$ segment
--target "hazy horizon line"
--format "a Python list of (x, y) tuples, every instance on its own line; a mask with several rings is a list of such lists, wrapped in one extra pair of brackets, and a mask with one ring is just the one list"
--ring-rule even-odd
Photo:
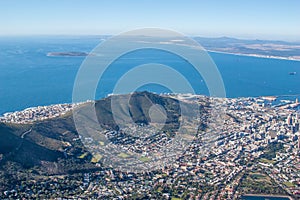
[[(243, 40), (249, 40), (253, 41), (257, 40), (264, 41), (269, 41), (286, 42), (295, 43), (300, 42), (300, 39), (296, 40), (292, 39), (287, 39), (273, 38), (265, 39), (262, 35), (262, 37), (250, 37), (237, 36), (225, 35), (221, 35), (217, 36), (217, 35), (212, 36), (197, 34), (186, 34), (187, 37), (195, 38), (198, 37), (210, 39), (216, 39), (225, 38)], [(100, 36), (111, 37), (119, 34), (105, 33), (103, 34), (0, 34), (0, 37), (47, 37), (98, 37)]]

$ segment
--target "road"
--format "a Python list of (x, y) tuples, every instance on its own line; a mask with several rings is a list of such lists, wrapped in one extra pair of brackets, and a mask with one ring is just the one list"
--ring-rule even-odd
[(24, 139), (26, 135), (32, 131), (32, 128), (29, 129), (29, 130), (23, 133), (22, 132), (21, 138)]

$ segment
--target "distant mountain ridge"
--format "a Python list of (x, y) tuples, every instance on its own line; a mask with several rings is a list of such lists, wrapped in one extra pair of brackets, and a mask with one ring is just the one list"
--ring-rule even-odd
[[(300, 42), (290, 42), (278, 40), (273, 40), (251, 39), (240, 39), (232, 37), (222, 36), (224, 37), (205, 37), (195, 36), (191, 37), (207, 50), (225, 53), (245, 55), (251, 56), (271, 58), (285, 59), (294, 60), (300, 60)], [(82, 56), (84, 57), (93, 55), (85, 52), (70, 52), (49, 52), (46, 56), (68, 56), (73, 57)], [(100, 40), (106, 40), (112, 36), (99, 35)], [(80, 36), (83, 37), (89, 37), (87, 36)], [(144, 36), (140, 36), (141, 38)]]
[(220, 52), (245, 55), (261, 57), (267, 57), (294, 60), (300, 60), (300, 42), (293, 42), (265, 40), (259, 40), (239, 39), (228, 37), (211, 38), (199, 37), (194, 37), (195, 40), (207, 50)]

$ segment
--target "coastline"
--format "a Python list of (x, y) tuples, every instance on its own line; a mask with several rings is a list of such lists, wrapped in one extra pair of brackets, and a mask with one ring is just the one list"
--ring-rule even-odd
[(86, 102), (72, 103), (54, 104), (42, 106), (30, 107), (23, 110), (11, 112), (3, 113), (5, 114), (0, 115), (0, 123), (19, 124), (31, 124), (35, 122), (51, 119), (62, 116), (73, 110), (75, 108), (87, 103), (91, 102), (93, 101), (84, 101)]
[[(0, 119), (4, 117), (5, 117), (5, 115), (28, 110), (32, 109), (36, 109), (40, 107), (50, 107), (60, 105), (70, 105), (74, 106), (79, 105), (86, 103), (96, 101), (94, 100), (87, 100), (83, 102), (76, 102), (78, 103), (71, 102), (57, 103), (46, 105), (40, 105), (28, 107), (25, 108), (20, 110), (10, 111), (2, 113), (0, 113)], [(289, 94), (287, 95), (275, 95), (257, 96), (249, 96), (231, 97), (224, 97), (227, 99), (232, 99), (249, 98), (260, 98), (264, 100), (273, 101), (281, 97), (300, 97), (300, 94)], [(109, 94), (107, 97), (111, 96), (112, 95), (119, 95), (117, 94)], [(159, 95), (165, 95), (165, 93), (159, 93)], [(177, 93), (175, 93), (171, 93), (169, 94), (166, 95), (175, 94)], [(194, 94), (197, 95), (202, 96), (202, 94)], [(211, 96), (204, 95), (203, 96), (209, 97)], [(107, 98), (106, 97), (102, 97), (105, 98)], [(214, 97), (217, 98), (219, 97)], [(184, 94), (183, 92), (182, 94)]]
[(253, 54), (239, 53), (226, 52), (222, 51), (210, 50), (206, 49), (207, 52), (217, 53), (224, 54), (240, 56), (254, 57), (259, 58), (273, 59), (282, 60), (286, 60), (300, 62), (300, 59), (292, 58), (288, 57), (272, 56), (256, 54)]
[[(47, 119), (55, 118), (59, 116), (63, 115), (68, 112), (73, 110), (74, 108), (82, 105), (86, 103), (94, 102), (96, 100), (86, 100), (88, 101), (73, 103), (75, 102), (69, 103), (62, 103), (40, 106), (36, 106), (25, 108), (26, 109), (16, 111), (8, 112), (1, 114), (0, 112), (0, 123), (11, 123), (22, 124), (31, 123)], [(275, 101), (277, 98), (285, 96), (300, 96), (299, 94), (295, 95), (288, 95), (268, 96), (246, 97), (237, 97), (233, 98), (225, 97), (225, 99), (242, 99), (253, 98), (257, 100)], [(38, 113), (42, 113), (45, 115), (42, 117), (38, 117), (35, 119), (29, 119), (21, 120), (18, 122), (13, 122), (12, 119), (25, 118), (29, 116), (33, 117)], [(283, 106), (282, 108), (287, 109), (292, 105), (292, 107), (296, 107), (300, 105), (300, 103), (296, 102), (290, 102)], [(158, 95), (168, 95), (166, 96), (178, 95), (177, 93), (161, 93)], [(210, 97), (209, 96), (198, 94), (185, 94), (183, 93), (179, 95), (181, 95), (203, 96)], [(117, 94), (111, 94), (106, 97), (108, 97), (112, 95), (119, 95)], [(211, 97), (214, 98), (220, 98), (218, 97)], [(51, 111), (49, 114), (49, 110)]]
[(291, 200), (295, 200), (291, 197), (286, 195), (278, 195), (264, 194), (245, 194), (241, 196), (244, 197), (273, 197), (277, 198), (275, 197), (280, 198), (287, 198)]

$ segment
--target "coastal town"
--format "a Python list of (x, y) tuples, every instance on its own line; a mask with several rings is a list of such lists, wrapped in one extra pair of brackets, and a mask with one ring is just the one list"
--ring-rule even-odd
[(3, 114), (3, 116), (0, 116), (0, 123), (5, 123), (22, 124), (26, 124), (45, 120), (54, 118), (65, 115), (67, 113), (71, 111), (75, 108), (85, 103), (75, 103), (73, 104), (58, 104), (47, 106), (40, 106), (36, 107), (28, 108), (22, 111), (11, 112)]
[[(98, 166), (99, 170), (91, 172), (85, 172), (70, 176), (63, 176), (39, 177), (39, 181), (29, 181), (4, 192), (0, 198), (11, 198), (15, 197), (32, 198), (45, 198), (49, 197), (78, 198), (87, 197), (97, 199), (196, 199), (240, 199), (242, 195), (253, 194), (259, 194), (262, 187), (265, 195), (277, 195), (286, 196), (292, 199), (300, 198), (300, 151), (299, 114), (297, 110), (299, 106), (298, 100), (288, 102), (281, 105), (271, 105), (275, 97), (239, 98), (210, 98), (198, 95), (164, 94), (165, 96), (200, 105), (209, 102), (207, 109), (208, 117), (204, 119), (206, 124), (205, 129), (199, 131), (194, 139), (181, 155), (177, 155), (176, 160), (160, 169), (148, 170), (137, 172), (127, 171), (103, 165), (104, 154), (100, 154), (98, 150), (102, 149), (103, 144), (94, 145), (93, 138), (77, 138), (92, 144), (88, 147), (94, 153), (91, 162)], [(128, 135), (140, 135), (132, 133), (146, 131), (148, 135), (155, 130), (149, 125), (140, 124), (117, 131), (105, 130), (106, 138), (111, 141), (110, 146), (117, 148), (121, 146), (125, 152), (138, 151), (144, 151), (143, 156), (140, 160), (147, 166), (151, 165), (149, 151), (157, 151), (171, 139), (166, 133), (159, 133), (152, 137), (132, 139)], [(1, 122), (18, 123), (29, 123), (63, 115), (73, 109), (71, 103), (53, 106), (36, 108), (8, 114), (1, 118)], [(201, 140), (204, 132), (212, 134), (213, 138), (209, 142), (209, 149), (204, 149)], [(120, 163), (127, 158), (127, 153), (119, 154)], [(80, 155), (81, 160), (87, 155)]]

